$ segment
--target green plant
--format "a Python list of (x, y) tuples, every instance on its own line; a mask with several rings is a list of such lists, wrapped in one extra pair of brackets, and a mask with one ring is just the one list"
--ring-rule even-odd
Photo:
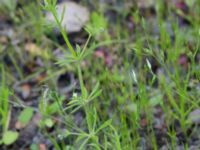
[(15, 19), (15, 12), (17, 4), (17, 1), (15, 0), (1, 0), (0, 3), (0, 12), (4, 14), (8, 14), (12, 19)]
[(18, 132), (12, 131), (8, 129), (8, 127), (10, 119), (10, 115), (9, 98), (10, 92), (8, 88), (6, 87), (5, 82), (5, 74), (3, 66), (1, 66), (1, 72), (2, 72), (1, 76), (2, 76), (0, 88), (0, 130), (2, 134), (0, 136), (0, 145), (2, 144), (9, 145), (13, 143), (17, 140), (18, 136)]
[[(85, 86), (82, 73), (81, 64), (81, 63), (85, 58), (88, 54), (87, 49), (88, 44), (90, 41), (92, 35), (91, 32), (95, 31), (95, 34), (98, 29), (99, 31), (99, 25), (97, 30), (93, 28), (95, 27), (90, 26), (89, 32), (89, 36), (87, 41), (83, 48), (82, 48), (78, 45), (77, 45), (75, 50), (69, 41), (69, 40), (65, 30), (64, 29), (61, 24), (64, 16), (64, 11), (63, 9), (63, 14), (61, 18), (59, 18), (56, 11), (56, 7), (57, 1), (55, 0), (45, 0), (44, 3), (43, 8), (46, 10), (50, 11), (53, 15), (55, 20), (68, 48), (69, 48), (70, 54), (68, 52), (65, 57), (65, 58), (58, 61), (57, 64), (63, 66), (69, 63), (73, 63), (73, 65), (77, 68), (79, 83), (81, 91), (81, 92), (80, 96), (79, 93), (74, 93), (74, 94), (71, 100), (66, 108), (61, 107), (61, 111), (63, 109), (65, 110), (63, 111), (70, 110), (70, 114), (76, 112), (80, 108), (84, 110), (86, 117), (87, 131), (80, 129), (79, 128), (79, 132), (74, 132), (68, 131), (66, 136), (73, 135), (77, 136), (76, 143), (82, 142), (79, 146), (79, 149), (82, 149), (88, 147), (88, 146), (92, 148), (92, 147), (96, 149), (101, 149), (102, 146), (100, 145), (98, 136), (100, 131), (107, 127), (111, 127), (111, 120), (108, 120), (98, 127), (97, 128), (97, 123), (98, 117), (96, 109), (92, 104), (92, 101), (98, 97), (101, 93), (101, 89), (100, 91), (99, 86), (98, 82), (90, 93), (89, 93)], [(118, 149), (120, 149), (120, 147), (118, 144)], [(62, 115), (65, 115), (64, 111)]]
[[(194, 1), (184, 0), (188, 4), (187, 11), (169, 5), (164, 6), (170, 2), (157, 0), (155, 4), (156, 14), (151, 11), (154, 6), (150, 8), (139, 8), (135, 5), (130, 7), (127, 1), (117, 1), (111, 6), (106, 3), (98, 5), (98, 1), (81, 1), (81, 3), (89, 3), (96, 8), (91, 14), (91, 18), (85, 29), (87, 33), (73, 34), (72, 38), (77, 36), (81, 44), (75, 46), (71, 41), (76, 41), (77, 37), (70, 39), (61, 24), (64, 17), (64, 10), (61, 18), (58, 17), (56, 8), (57, 0), (47, 0), (42, 2), (42, 7), (53, 14), (57, 23), (52, 25), (58, 27), (65, 43), (60, 42), (60, 36), (49, 33), (45, 36), (46, 30), (53, 26), (46, 23), (43, 10), (39, 8), (40, 0), (29, 2), (21, 0), (16, 14), (21, 19), (18, 27), (13, 24), (15, 35), (20, 34), (20, 39), (15, 43), (15, 36), (7, 40), (0, 37), (1, 60), (5, 67), (6, 77), (8, 77), (8, 85), (20, 80), (20, 83), (30, 82), (31, 90), (38, 90), (38, 85), (43, 84), (47, 85), (40, 99), (39, 106), (34, 108), (36, 112), (41, 114), (42, 118), (39, 123), (40, 130), (51, 142), (56, 150), (96, 149), (116, 150), (155, 149), (160, 149), (167, 146), (168, 149), (176, 149), (182, 146), (186, 149), (190, 149), (190, 144), (195, 142), (190, 140), (196, 138), (195, 133), (198, 129), (190, 113), (194, 110), (199, 109), (200, 104), (199, 83), (200, 79), (199, 50), (200, 42), (199, 29), (200, 1)], [(9, 123), (11, 107), (8, 103), (8, 98), (3, 98), (7, 101), (1, 101), (4, 110), (0, 112), (2, 132), (5, 125)], [(33, 108), (25, 107), (17, 119), (20, 123), (28, 125), (33, 114)], [(12, 132), (7, 128), (0, 138), (3, 145), (13, 143), (19, 134)], [(28, 51), (24, 52), (24, 45), (30, 42), (33, 50), (39, 50), (36, 55)], [(8, 97), (10, 92), (7, 86), (2, 86), (1, 92), (4, 97)], [(73, 76), (74, 80), (66, 81), (66, 88), (63, 89), (63, 79), (67, 75)], [(30, 149), (34, 150), (39, 149), (38, 143), (32, 143)], [(88, 37), (84, 45), (82, 41), (88, 32)], [(27, 72), (24, 68), (30, 68), (31, 73)], [(187, 23), (180, 23), (180, 19)], [(184, 62), (180, 63), (182, 57)], [(40, 51), (45, 50), (45, 54)], [(60, 88), (60, 79), (62, 83)]]
[(18, 117), (18, 120), (21, 124), (26, 125), (29, 123), (33, 115), (33, 110), (34, 112), (33, 108), (29, 107), (26, 107), (20, 114)]

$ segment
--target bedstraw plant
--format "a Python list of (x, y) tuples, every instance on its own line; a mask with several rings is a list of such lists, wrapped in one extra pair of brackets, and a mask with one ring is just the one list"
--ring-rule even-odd
[[(116, 145), (116, 149), (120, 149), (119, 139), (117, 135), (117, 133), (115, 129), (111, 124), (111, 120), (106, 121), (99, 126), (98, 125), (98, 119), (99, 121), (98, 115), (96, 109), (92, 104), (92, 102), (103, 92), (100, 88), (100, 84), (98, 83), (94, 86), (93, 90), (89, 92), (86, 88), (83, 80), (82, 73), (81, 63), (85, 58), (87, 56), (91, 53), (87, 51), (87, 47), (94, 32), (92, 34), (92, 30), (97, 30), (95, 29), (91, 29), (91, 27), (85, 30), (88, 31), (89, 36), (83, 48), (81, 48), (78, 44), (75, 49), (70, 42), (67, 35), (66, 31), (62, 26), (62, 21), (64, 17), (65, 8), (63, 12), (60, 19), (58, 15), (56, 8), (57, 0), (45, 0), (43, 6), (42, 4), (43, 9), (44, 9), (51, 12), (54, 17), (56, 24), (59, 29), (66, 44), (70, 53), (66, 52), (64, 58), (57, 61), (57, 65), (64, 66), (70, 63), (70, 64), (75, 66), (77, 70), (78, 74), (78, 78), (81, 92), (79, 93), (74, 93), (70, 102), (68, 103), (66, 109), (61, 106), (62, 111), (62, 115), (66, 118), (66, 111), (69, 109), (71, 114), (76, 112), (78, 110), (83, 108), (86, 118), (87, 130), (78, 129), (76, 128), (78, 131), (76, 132), (70, 131), (66, 133), (67, 135), (65, 136), (70, 135), (77, 136), (76, 143), (79, 143), (78, 149), (84, 149), (87, 147), (98, 149), (100, 150), (102, 147), (106, 148), (109, 144), (108, 143), (109, 136), (105, 134), (104, 136), (105, 140), (104, 142), (100, 139), (99, 140), (99, 135), (102, 130), (109, 130), (115, 135), (117, 139), (113, 142), (118, 143), (114, 145)], [(103, 143), (105, 144), (103, 145), (101, 144)], [(54, 147), (58, 147), (58, 145)]]

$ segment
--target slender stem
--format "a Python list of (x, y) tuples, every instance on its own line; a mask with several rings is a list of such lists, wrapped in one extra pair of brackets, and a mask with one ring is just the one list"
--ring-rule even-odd
[(55, 8), (52, 9), (52, 13), (57, 24), (64, 39), (72, 55), (76, 58), (76, 53), (70, 42), (66, 33), (65, 32), (65, 31), (62, 26), (59, 20), (58, 21), (58, 17), (55, 9)]
[[(78, 68), (78, 76), (80, 84), (82, 96), (83, 94), (85, 89), (83, 88), (85, 88), (82, 76), (82, 71), (81, 70), (80, 63), (79, 61)], [(87, 119), (89, 117), (90, 109), (89, 107), (85, 106), (84, 105), (84, 109), (86, 116)], [(89, 133), (93, 132), (90, 130), (90, 124), (87, 120), (88, 130), (89, 128)]]
[(82, 76), (82, 70), (81, 72), (80, 61), (77, 68), (78, 68), (78, 76), (81, 89), (81, 90), (82, 95), (84, 91), (84, 84)]
[(85, 51), (92, 36), (91, 35), (90, 33), (89, 36), (86, 42), (82, 51), (83, 55)]
[[(56, 22), (63, 37), (71, 53), (74, 57), (75, 58), (77, 58), (78, 57), (74, 49), (71, 44), (65, 31), (62, 26), (61, 21), (59, 21), (57, 13), (55, 7), (52, 7), (51, 10), (52, 13)], [(85, 92), (85, 87), (84, 85), (82, 73), (80, 61), (77, 63), (78, 77), (79, 81), (82, 95), (84, 95), (86, 91)], [(82, 53), (83, 55), (91, 38), (91, 35), (89, 35), (88, 39), (82, 51)], [(85, 113), (88, 119), (90, 110), (88, 107), (84, 106)], [(88, 128), (90, 129), (90, 124), (88, 123), (91, 123), (87, 121)], [(84, 142), (87, 143), (87, 140)], [(90, 130), (89, 132), (91, 132)], [(82, 145), (84, 145), (83, 143)], [(89, 138), (88, 139), (89, 141)]]
[(12, 54), (8, 54), (15, 68), (18, 73), (21, 80), (24, 78), (23, 73), (19, 67), (19, 66), (16, 61)]

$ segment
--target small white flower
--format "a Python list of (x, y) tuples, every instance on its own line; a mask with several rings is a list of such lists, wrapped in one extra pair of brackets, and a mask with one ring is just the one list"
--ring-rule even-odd
[(77, 93), (73, 93), (73, 97), (76, 98), (78, 97)]

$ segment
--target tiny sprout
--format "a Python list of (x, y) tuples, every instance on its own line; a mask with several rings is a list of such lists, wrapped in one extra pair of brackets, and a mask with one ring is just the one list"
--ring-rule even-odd
[(150, 71), (151, 70), (152, 70), (151, 64), (147, 58), (146, 61), (147, 65)]
[(200, 28), (198, 34), (199, 32), (199, 37), (200, 35)]
[(145, 52), (150, 55), (154, 54), (153, 53), (151, 49), (145, 48), (144, 47), (144, 52)]
[(132, 69), (131, 73), (131, 77), (132, 77), (135, 83), (137, 83), (137, 77), (134, 70)]
[(145, 19), (142, 17), (142, 25), (143, 29), (145, 29), (146, 25)]

